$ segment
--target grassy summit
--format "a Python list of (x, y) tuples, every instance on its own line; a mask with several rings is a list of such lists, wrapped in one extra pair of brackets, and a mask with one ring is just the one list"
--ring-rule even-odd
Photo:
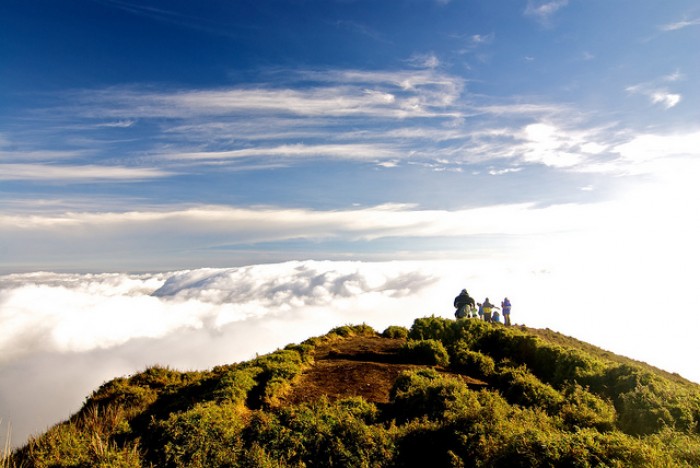
[(380, 335), (366, 325), (338, 327), (325, 335), (243, 362), (200, 372), (180, 372), (156, 366), (130, 377), (113, 379), (95, 391), (76, 415), (32, 440), (4, 461), (4, 466), (69, 467), (213, 467), (236, 466), (251, 467), (322, 466), (365, 467), (434, 466), (476, 467), (595, 466), (700, 466), (700, 385), (548, 330), (503, 327), (474, 320), (455, 321), (431, 317), (416, 320), (410, 330), (391, 326)]

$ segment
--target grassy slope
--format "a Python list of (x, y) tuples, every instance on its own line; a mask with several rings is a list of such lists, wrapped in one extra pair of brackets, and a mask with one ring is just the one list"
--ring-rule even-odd
[[(700, 387), (681, 378), (548, 330), (502, 327), (469, 320), (459, 322), (432, 317), (417, 320), (409, 331), (395, 326), (386, 330), (384, 343), (367, 325), (339, 327), (330, 333), (249, 361), (200, 372), (180, 372), (155, 366), (131, 377), (114, 379), (98, 388), (75, 416), (37, 437), (4, 462), (5, 466), (202, 466), (466, 466), (700, 466)], [(349, 392), (336, 382), (352, 368), (356, 390)], [(309, 394), (308, 376), (313, 374), (315, 390)]]

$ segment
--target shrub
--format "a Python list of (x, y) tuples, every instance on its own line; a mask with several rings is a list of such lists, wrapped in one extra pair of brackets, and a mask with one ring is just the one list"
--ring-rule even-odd
[(313, 364), (313, 357), (315, 350), (315, 346), (307, 343), (308, 344), (292, 344), (285, 346), (284, 350), (288, 350), (297, 352), (300, 355), (302, 364)]
[(565, 400), (561, 407), (559, 415), (567, 428), (571, 430), (579, 428), (594, 428), (602, 432), (613, 430), (616, 418), (616, 412), (614, 406), (609, 402), (591, 393), (577, 384), (571, 384), (563, 390)]
[(425, 340), (429, 339), (438, 340), (444, 340), (447, 336), (451, 334), (450, 327), (450, 322), (444, 319), (433, 316), (429, 317), (421, 318), (415, 320), (408, 334), (408, 338), (414, 340)]
[(155, 432), (157, 443), (153, 444), (152, 461), (158, 466), (202, 468), (232, 466), (240, 457), (242, 450), (239, 436), (244, 426), (244, 414), (241, 406), (228, 403), (221, 405), (212, 402), (208, 402), (197, 406), (186, 412), (172, 414), (167, 420), (153, 423), (150, 430)]
[(499, 390), (510, 403), (528, 407), (538, 407), (543, 409), (550, 413), (554, 413), (558, 411), (563, 402), (563, 398), (561, 394), (550, 386), (542, 382), (529, 372), (526, 367), (522, 366), (517, 368), (509, 367), (504, 367), (497, 372), (495, 380)]
[(469, 391), (463, 382), (454, 378), (442, 376), (433, 369), (423, 369), (416, 371), (406, 371), (397, 378), (390, 392), (390, 400), (393, 404), (393, 410), (398, 420), (404, 422), (414, 418), (426, 417), (430, 419), (438, 419), (443, 418), (445, 411), (451, 408), (451, 404), (462, 394)]
[(257, 383), (256, 379), (264, 370), (259, 366), (242, 366), (231, 370), (222, 376), (217, 387), (214, 392), (215, 399), (219, 401), (227, 400), (237, 403), (243, 403), (247, 397), (249, 392), (255, 387)]
[(359, 325), (347, 325), (334, 328), (327, 335), (332, 335), (334, 334), (345, 338), (353, 336), (376, 336), (376, 332), (371, 326), (364, 324)]
[(428, 340), (409, 340), (400, 347), (399, 354), (407, 361), (429, 365), (447, 366), (449, 363), (449, 356), (446, 349), (440, 341), (430, 339)]
[(390, 326), (382, 332), (382, 336), (386, 338), (399, 339), (403, 339), (407, 338), (409, 332), (407, 328), (399, 326)]
[(330, 403), (324, 398), (316, 402), (295, 407), (282, 408), (276, 415), (256, 413), (248, 427), (244, 432), (244, 438), (251, 454), (259, 459), (274, 460), (278, 463), (272, 466), (314, 466), (367, 467), (382, 466), (392, 455), (393, 443), (382, 426), (369, 426), (363, 420), (369, 408), (355, 400)]
[(450, 357), (451, 367), (460, 372), (473, 376), (483, 378), (487, 378), (491, 376), (495, 373), (495, 362), (491, 357), (479, 352), (470, 350), (463, 342), (458, 342), (452, 350)]

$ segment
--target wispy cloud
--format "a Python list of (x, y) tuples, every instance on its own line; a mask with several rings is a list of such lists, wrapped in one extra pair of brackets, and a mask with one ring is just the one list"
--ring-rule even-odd
[(251, 115), (277, 114), (310, 117), (318, 116), (333, 117), (367, 116), (381, 118), (397, 118), (453, 116), (457, 111), (452, 107), (461, 93), (464, 81), (460, 78), (430, 70), (371, 72), (352, 70), (336, 70), (332, 71), (310, 71), (296, 73), (300, 78), (316, 81), (316, 86), (297, 87), (280, 85), (276, 87), (244, 87), (214, 90), (191, 90), (167, 92), (150, 92), (146, 90), (126, 89), (111, 89), (87, 92), (77, 96), (79, 104), (73, 111), (81, 112), (85, 117), (99, 118), (110, 117), (127, 121), (137, 118), (191, 118), (201, 116), (220, 116), (244, 113)]
[(700, 25), (700, 17), (698, 18), (686, 19), (671, 23), (667, 23), (658, 27), (662, 31), (675, 31), (687, 28), (688, 27), (696, 26)]
[(100, 123), (94, 125), (99, 128), (101, 127), (106, 128), (129, 128), (136, 124), (136, 120), (118, 120), (120, 121), (115, 121)]
[[(128, 235), (135, 226), (142, 226), (150, 231), (164, 229), (173, 224), (181, 225), (181, 231), (206, 232), (215, 237), (241, 242), (283, 240), (303, 237), (320, 238), (345, 235), (352, 239), (373, 239), (400, 234), (408, 236), (430, 236), (439, 235), (456, 236), (489, 233), (529, 233), (547, 229), (555, 219), (540, 224), (503, 222), (504, 219), (516, 219), (547, 213), (533, 209), (528, 205), (507, 205), (461, 211), (419, 210), (407, 205), (386, 204), (362, 209), (339, 211), (317, 211), (305, 209), (285, 209), (269, 207), (249, 208), (239, 208), (220, 206), (204, 206), (172, 211), (148, 211), (117, 213), (57, 213), (53, 215), (29, 216), (0, 216), (2, 231), (45, 229), (49, 230), (64, 227), (81, 227), (81, 233), (92, 229), (103, 230), (104, 225), (113, 227), (106, 236), (116, 239), (123, 235)], [(468, 217), (481, 220), (478, 225), (463, 223)]]
[(548, 23), (551, 17), (558, 11), (568, 5), (568, 0), (554, 0), (550, 1), (532, 0), (528, 0), (527, 6), (524, 12), (525, 16), (530, 16), (543, 23)]
[[(103, 180), (144, 180), (188, 172), (199, 166), (208, 171), (213, 164), (231, 170), (267, 169), (310, 159), (370, 162), (385, 168), (414, 164), (434, 170), (462, 171), (468, 165), (482, 165), (477, 171), (500, 170), (526, 165), (542, 165), (565, 171), (609, 171), (613, 166), (600, 165), (600, 159), (616, 157), (606, 150), (621, 142), (612, 135), (587, 126), (582, 113), (563, 104), (554, 104), (523, 96), (498, 100), (468, 93), (464, 79), (431, 67), (433, 55), (412, 57), (419, 68), (376, 71), (349, 69), (270, 71), (265, 85), (209, 89), (154, 90), (144, 87), (120, 87), (80, 91), (65, 96), (65, 106), (45, 109), (43, 133), (48, 133), (53, 118), (58, 122), (45, 146), (64, 139), (63, 146), (85, 147), (81, 150), (46, 152), (43, 157), (41, 150), (1, 152), (0, 160), (8, 163), (0, 179), (76, 181)], [(683, 77), (678, 70), (653, 83), (630, 86), (627, 92), (647, 95), (652, 102), (665, 108), (676, 106), (682, 97), (662, 87)], [(82, 150), (100, 158), (103, 164), (56, 164), (79, 154)], [(135, 136), (137, 142), (109, 140), (116, 131)], [(85, 131), (104, 138), (84, 139)], [(480, 43), (492, 40), (487, 36), (479, 36)]]
[[(288, 260), (310, 255), (316, 249), (334, 245), (332, 258), (342, 258), (346, 248), (353, 252), (352, 259), (393, 258), (421, 259), (426, 255), (454, 258), (475, 253), (462, 250), (472, 237), (501, 239), (513, 236), (549, 235), (557, 232), (581, 230), (598, 218), (602, 206), (565, 204), (542, 207), (533, 202), (456, 210), (430, 210), (404, 205), (386, 205), (338, 210), (291, 209), (280, 207), (245, 207), (213, 206), (177, 207), (125, 212), (42, 212), (0, 215), (0, 242), (6, 250), (3, 262), (8, 265), (40, 261), (44, 268), (53, 264), (112, 265), (129, 264), (131, 269), (162, 264), (163, 254), (173, 263), (212, 262), (217, 265), (229, 263), (247, 251), (253, 251), (257, 259), (270, 257), (279, 260)], [(406, 253), (398, 242), (393, 248), (385, 248), (377, 258), (372, 253), (372, 244), (385, 243), (390, 239), (410, 240), (413, 247)], [(441, 248), (429, 241), (427, 251), (419, 247), (422, 239), (443, 239)], [(274, 255), (270, 245), (287, 246)], [(289, 248), (299, 243), (316, 247)]]
[(104, 180), (137, 181), (170, 176), (172, 173), (164, 170), (155, 168), (133, 167), (88, 165), (60, 165), (38, 164), (0, 164), (0, 180), (50, 181), (59, 182), (87, 182)]
[(410, 57), (407, 61), (408, 64), (415, 67), (427, 69), (435, 69), (440, 65), (440, 61), (436, 54), (432, 53), (428, 53), (424, 54), (415, 54)]
[(469, 39), (470, 43), (477, 46), (480, 45), (489, 44), (493, 43), (495, 37), (495, 33), (491, 32), (491, 33), (485, 35), (481, 34), (475, 34), (470, 36)]
[(379, 145), (360, 144), (316, 145), (295, 144), (293, 145), (282, 145), (271, 147), (258, 147), (227, 151), (219, 151), (176, 153), (164, 156), (174, 159), (195, 160), (206, 160), (229, 159), (252, 157), (278, 157), (289, 158), (318, 157), (357, 159), (383, 159), (401, 156), (395, 148)]
[(25, 163), (28, 161), (36, 161), (51, 162), (62, 161), (81, 158), (89, 154), (89, 152), (82, 150), (51, 150), (25, 149), (24, 150), (4, 151), (0, 151), (0, 162), (4, 161), (8, 162)]
[(626, 89), (627, 93), (646, 96), (652, 104), (659, 105), (667, 110), (673, 108), (681, 102), (682, 98), (681, 94), (672, 92), (665, 88), (656, 86), (652, 83), (645, 83), (629, 86)]

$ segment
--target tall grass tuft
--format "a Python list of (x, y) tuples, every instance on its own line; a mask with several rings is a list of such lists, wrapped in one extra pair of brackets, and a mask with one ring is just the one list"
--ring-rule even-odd
[[(11, 447), (11, 424), (7, 423), (7, 429), (5, 438), (0, 455), (0, 468), (11, 468), (11, 456), (12, 452)], [(2, 419), (0, 419), (0, 428), (2, 425)]]

